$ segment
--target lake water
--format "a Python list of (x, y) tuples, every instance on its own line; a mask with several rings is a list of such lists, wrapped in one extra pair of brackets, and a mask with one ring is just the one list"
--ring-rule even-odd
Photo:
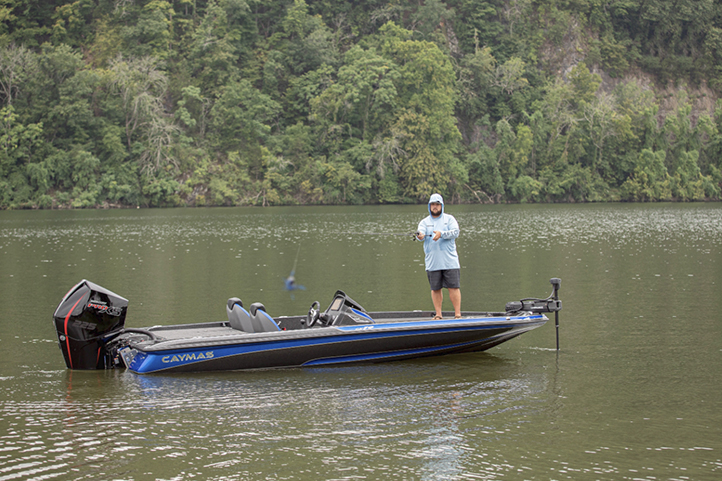
[[(0, 479), (215, 480), (524, 480), (717, 480), (722, 473), (722, 204), (447, 206), (463, 229), (457, 243), (462, 263), (462, 309), (501, 310), (507, 301), (550, 294), (550, 277), (561, 277), (560, 352), (556, 353), (553, 322), (486, 352), (351, 367), (151, 376), (140, 376), (124, 371), (68, 371), (64, 364), (52, 323), (52, 313), (66, 291), (84, 277), (129, 298), (128, 328), (225, 319), (225, 302), (230, 296), (264, 303), (272, 315), (304, 314), (315, 299), (325, 308), (336, 289), (342, 289), (369, 310), (431, 309), (421, 246), (403, 237), (382, 234), (412, 232), (425, 212), (425, 206), (254, 208), (89, 211), (0, 211)], [(296, 281), (307, 289), (290, 294), (282, 284), (296, 262)]]

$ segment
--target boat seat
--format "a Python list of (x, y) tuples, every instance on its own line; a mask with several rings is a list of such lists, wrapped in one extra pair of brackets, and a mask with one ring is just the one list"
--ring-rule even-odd
[(265, 307), (261, 302), (251, 304), (250, 309), (250, 316), (253, 324), (254, 332), (267, 332), (280, 331), (280, 328), (273, 318), (266, 313)]
[(242, 301), (238, 298), (228, 298), (226, 309), (229, 322), (232, 328), (249, 333), (254, 333), (254, 328), (253, 323), (249, 314), (243, 307)]

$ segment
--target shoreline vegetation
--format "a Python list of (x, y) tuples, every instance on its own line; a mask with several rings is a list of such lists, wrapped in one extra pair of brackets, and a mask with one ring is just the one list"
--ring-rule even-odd
[(361, 2), (334, 0), (75, 0), (53, 0), (39, 4), (25, 0), (7, 0), (0, 8), (0, 209), (50, 209), (227, 206), (400, 204), (424, 203), (432, 192), (440, 192), (449, 203), (511, 203), (720, 201), (722, 190), (722, 5), (712, 1), (630, 0), (602, 5), (590, 0), (541, 2), (529, 0), (368, 0)]

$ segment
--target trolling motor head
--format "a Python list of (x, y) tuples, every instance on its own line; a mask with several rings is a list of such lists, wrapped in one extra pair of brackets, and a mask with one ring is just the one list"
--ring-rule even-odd
[(556, 298), (558, 297), (557, 293), (560, 288), (561, 284), (561, 279), (559, 278), (553, 278), (549, 280), (552, 285), (554, 290), (552, 297)]
[(69, 369), (104, 369), (110, 361), (104, 347), (108, 341), (123, 332), (128, 303), (126, 299), (90, 281), (83, 280), (72, 288), (65, 296), (58, 306), (54, 314), (54, 323), (60, 346)]

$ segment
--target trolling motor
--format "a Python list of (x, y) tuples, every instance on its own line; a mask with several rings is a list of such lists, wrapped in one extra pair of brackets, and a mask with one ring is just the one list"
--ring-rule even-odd
[(557, 278), (553, 278), (549, 280), (553, 287), (553, 292), (547, 299), (532, 298), (528, 298), (517, 301), (508, 302), (506, 305), (506, 312), (512, 312), (527, 311), (536, 313), (557, 312), (562, 309), (562, 304), (558, 297), (558, 293), (561, 283), (561, 279)]
[(123, 332), (128, 303), (128, 300), (98, 285), (83, 279), (65, 295), (54, 313), (54, 323), (59, 342), (59, 346), (64, 356), (67, 367), (71, 369), (108, 369), (113, 363), (110, 353), (105, 349), (106, 343)]
[(559, 312), (562, 308), (562, 302), (559, 298), (558, 294), (561, 284), (561, 278), (553, 278), (549, 280), (553, 287), (553, 291), (551, 295), (545, 299), (532, 298), (528, 298), (517, 301), (508, 302), (506, 305), (506, 312), (515, 313), (523, 311), (537, 313), (555, 312), (556, 340), (556, 349), (559, 350)]

